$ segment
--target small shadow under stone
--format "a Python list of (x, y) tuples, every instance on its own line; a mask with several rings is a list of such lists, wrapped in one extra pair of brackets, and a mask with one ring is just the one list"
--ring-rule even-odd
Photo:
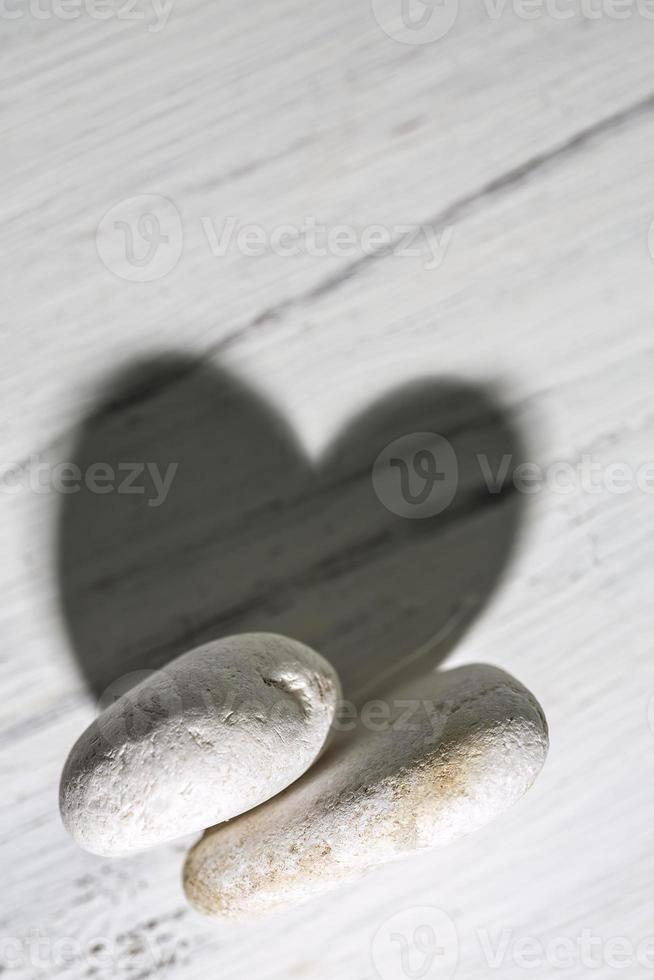
[[(63, 497), (58, 532), (58, 566), (62, 606), (74, 654), (93, 694), (99, 696), (116, 680), (131, 672), (155, 669), (202, 642), (242, 631), (281, 632), (310, 644), (330, 659), (342, 677), (345, 696), (356, 700), (397, 676), (438, 664), (488, 600), (508, 563), (519, 527), (520, 497), (513, 489), (511, 474), (524, 456), (517, 431), (491, 391), (452, 379), (425, 378), (392, 391), (351, 422), (316, 465), (310, 463), (282, 417), (262, 398), (225, 371), (185, 357), (170, 356), (138, 364), (111, 380), (78, 430), (73, 459), (91, 486)], [(376, 457), (391, 441), (415, 432), (435, 432), (447, 438), (456, 456), (458, 479), (451, 504), (434, 516), (414, 520), (394, 514), (376, 497), (371, 474)], [(412, 476), (411, 491), (417, 498), (430, 473), (424, 453)], [(488, 487), (487, 475), (500, 473), (503, 487)], [(95, 480), (97, 474), (115, 473), (115, 482)], [(401, 466), (394, 470), (400, 494)]]

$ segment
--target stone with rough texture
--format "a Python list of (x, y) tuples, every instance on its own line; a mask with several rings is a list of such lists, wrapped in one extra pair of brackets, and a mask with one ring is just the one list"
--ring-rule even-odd
[(81, 847), (101, 855), (121, 855), (145, 849), (229, 819), (253, 807), (283, 790), (308, 768), (324, 747), (341, 690), (335, 670), (318, 654), (298, 641), (263, 633), (229, 637), (198, 648), (180, 657), (132, 689), (107, 708), (76, 742), (66, 762), (60, 785), (60, 808), (64, 825)]
[(211, 828), (189, 852), (184, 871), (184, 885), (189, 900), (200, 912), (226, 918), (247, 917), (290, 906), (322, 893), (371, 869), (412, 852), (446, 844), (479, 828), (516, 802), (534, 781), (544, 762), (548, 743), (546, 720), (535, 698), (511, 676), (494, 667), (475, 665), (424, 676), (360, 716), (356, 732), (332, 744), (312, 771), (280, 797), (224, 826)]

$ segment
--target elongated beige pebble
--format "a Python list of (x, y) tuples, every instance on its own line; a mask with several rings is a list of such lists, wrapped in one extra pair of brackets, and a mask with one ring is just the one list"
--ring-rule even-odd
[(299, 777), (318, 756), (326, 740), (341, 690), (334, 670), (319, 654), (297, 641), (271, 634), (245, 634), (210, 643), (183, 655), (115, 701), (80, 737), (66, 761), (60, 787), (60, 808), (64, 825), (81, 847), (100, 855), (122, 855), (145, 849), (229, 819), (274, 796)]
[(184, 887), (190, 902), (203, 913), (226, 918), (250, 917), (291, 906), (329, 890), (377, 866), (419, 850), (444, 845), (479, 828), (516, 802), (532, 784), (545, 760), (548, 742), (546, 720), (535, 698), (508, 674), (489, 666), (474, 665), (428, 675), (363, 711), (357, 731), (330, 747), (312, 771), (278, 798), (226, 825), (210, 829), (190, 851), (184, 869)]

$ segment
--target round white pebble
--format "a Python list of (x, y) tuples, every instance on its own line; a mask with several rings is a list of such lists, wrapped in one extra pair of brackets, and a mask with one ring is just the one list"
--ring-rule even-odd
[(534, 781), (545, 760), (548, 742), (546, 720), (535, 698), (512, 677), (493, 667), (476, 665), (427, 675), (363, 712), (356, 732), (332, 744), (312, 770), (282, 796), (224, 826), (210, 829), (188, 854), (184, 872), (184, 886), (189, 900), (200, 912), (224, 918), (247, 918), (289, 907), (320, 894), (375, 867), (415, 851), (443, 845), (486, 824), (517, 801)]
[(319, 754), (326, 741), (341, 692), (336, 672), (320, 655), (303, 644), (281, 636), (260, 633), (230, 637), (203, 646), (181, 656), (119, 698), (101, 714), (76, 742), (64, 766), (60, 789), (60, 810), (65, 827), (82, 848), (100, 855), (115, 856), (140, 851), (229, 819), (276, 795), (303, 774)]

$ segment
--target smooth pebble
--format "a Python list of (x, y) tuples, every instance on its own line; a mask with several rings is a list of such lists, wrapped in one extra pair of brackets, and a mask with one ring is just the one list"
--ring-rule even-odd
[(299, 642), (278, 635), (259, 633), (230, 637), (199, 647), (171, 662), (110, 705), (77, 740), (66, 761), (60, 785), (60, 810), (65, 827), (82, 848), (102, 856), (123, 855), (151, 847), (235, 817), (280, 792), (304, 773), (324, 747), (341, 690), (335, 670), (317, 653)]
[(224, 918), (252, 918), (271, 911), (288, 908), (327, 891), (375, 867), (417, 851), (444, 845), (481, 827), (515, 803), (532, 784), (544, 763), (548, 745), (547, 724), (537, 700), (517, 681), (497, 668), (474, 664), (445, 672), (436, 671), (399, 690), (361, 715), (356, 731), (332, 744), (310, 773), (279, 797), (228, 824), (209, 829), (188, 854), (184, 871), (184, 888), (191, 903), (203, 913)]

